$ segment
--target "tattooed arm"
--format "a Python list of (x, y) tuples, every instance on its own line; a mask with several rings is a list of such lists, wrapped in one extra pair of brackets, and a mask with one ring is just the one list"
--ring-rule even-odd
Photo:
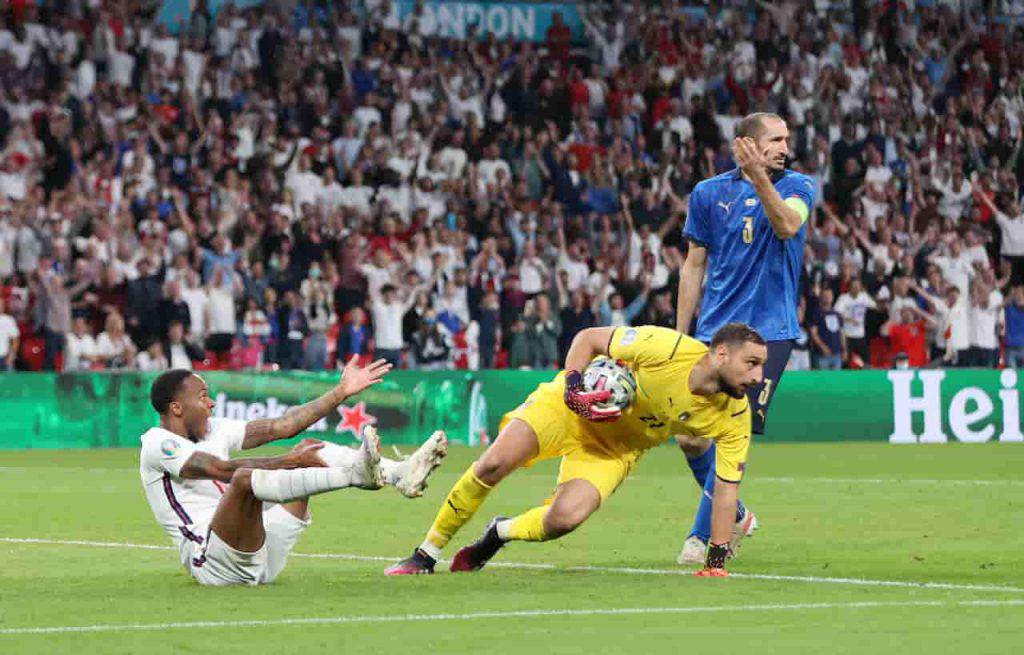
[(178, 475), (186, 479), (211, 479), (230, 484), (234, 472), (239, 468), (260, 469), (285, 469), (319, 467), (325, 466), (317, 452), (325, 444), (315, 440), (304, 440), (287, 454), (275, 457), (255, 458), (243, 458), (223, 460), (203, 451), (195, 451), (183, 465)]
[(281, 417), (274, 419), (261, 419), (249, 421), (246, 426), (242, 449), (251, 449), (272, 441), (290, 438), (299, 434), (334, 410), (348, 398), (379, 382), (392, 366), (384, 360), (378, 360), (365, 367), (358, 366), (357, 357), (353, 357), (344, 368), (339, 384), (318, 398), (302, 405), (292, 408)]

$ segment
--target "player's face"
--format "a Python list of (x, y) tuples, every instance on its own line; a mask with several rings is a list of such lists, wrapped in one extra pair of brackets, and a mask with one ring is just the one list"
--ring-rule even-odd
[(181, 406), (181, 415), (189, 437), (193, 439), (199, 439), (206, 435), (208, 421), (212, 415), (214, 404), (209, 395), (209, 387), (202, 378), (196, 375), (192, 375), (183, 382), (176, 401)]
[(763, 379), (763, 368), (767, 358), (767, 350), (766, 346), (748, 342), (736, 345), (720, 347), (719, 385), (724, 392), (737, 399), (744, 397), (748, 390), (760, 384)]
[(757, 147), (763, 152), (767, 162), (767, 167), (770, 172), (782, 171), (785, 167), (789, 152), (788, 147), (789, 132), (785, 122), (777, 119), (765, 119), (761, 131), (756, 140)]

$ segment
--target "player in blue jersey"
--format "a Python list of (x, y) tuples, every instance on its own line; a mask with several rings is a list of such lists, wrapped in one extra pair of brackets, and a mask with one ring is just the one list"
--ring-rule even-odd
[[(798, 295), (807, 220), (815, 201), (815, 185), (810, 177), (785, 168), (788, 152), (788, 126), (777, 114), (751, 113), (737, 124), (732, 149), (738, 168), (698, 183), (691, 193), (684, 233), (690, 249), (680, 275), (676, 328), (687, 334), (702, 293), (701, 282), (707, 276), (695, 337), (706, 343), (721, 326), (736, 321), (751, 325), (765, 338), (769, 350), (762, 385), (749, 391), (754, 434), (763, 434), (767, 411), (800, 330), (797, 314)], [(677, 560), (681, 564), (703, 564), (710, 532), (711, 499), (715, 483), (714, 448), (707, 440), (677, 437), (695, 477), (704, 490), (691, 532)], [(755, 515), (739, 503), (731, 549), (758, 527)]]

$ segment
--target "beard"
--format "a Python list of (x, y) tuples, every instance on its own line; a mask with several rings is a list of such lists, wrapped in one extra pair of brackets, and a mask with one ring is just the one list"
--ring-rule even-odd
[(769, 174), (779, 173), (785, 170), (787, 162), (787, 158), (784, 158), (780, 160), (774, 159), (768, 159), (766, 167)]
[(744, 398), (746, 394), (745, 390), (728, 382), (720, 373), (718, 379), (718, 385), (721, 391), (733, 398), (738, 399)]

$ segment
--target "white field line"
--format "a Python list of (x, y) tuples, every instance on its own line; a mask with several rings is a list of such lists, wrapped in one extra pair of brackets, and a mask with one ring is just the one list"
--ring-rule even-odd
[(144, 624), (111, 624), (9, 628), (0, 629), (0, 636), (17, 635), (150, 631), (161, 631), (177, 629), (226, 628), (303, 625), (324, 625), (354, 623), (391, 623), (518, 618), (608, 616), (666, 614), (679, 614), (830, 610), (850, 610), (897, 607), (1004, 607), (1024, 605), (1024, 600), (1012, 600), (1000, 601), (985, 600), (981, 601), (916, 601), (778, 604), (759, 604), (732, 606), (613, 608), (575, 609), (542, 609), (465, 613), (337, 616), (331, 617), (305, 617), (258, 620), (172, 622)]
[[(1024, 588), (1000, 585), (869, 579), (857, 578), (805, 576), (749, 573), (730, 573), (731, 578), (744, 579), (878, 587), (970, 591), (987, 591), (1017, 593), (1024, 593)], [(633, 575), (669, 575), (690, 576), (694, 570), (681, 568), (663, 569), (634, 567), (592, 566), (564, 566), (540, 563), (510, 562), (491, 562), (488, 567), (517, 569), (628, 574)], [(119, 548), (153, 550), (177, 550), (171, 546), (122, 542), (105, 542), (81, 540), (0, 537), (0, 543), (98, 547), (103, 548)], [(331, 559), (391, 563), (397, 561), (396, 557), (338, 553), (291, 553), (292, 557), (315, 559)]]

